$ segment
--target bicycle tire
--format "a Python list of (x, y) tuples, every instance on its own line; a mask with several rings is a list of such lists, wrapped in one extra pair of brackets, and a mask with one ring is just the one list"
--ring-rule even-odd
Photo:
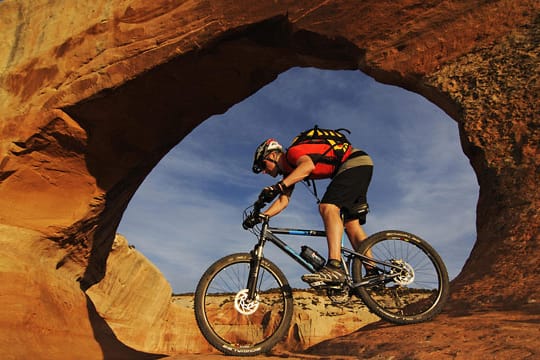
[[(381, 282), (357, 288), (357, 294), (371, 311), (383, 319), (396, 324), (407, 324), (418, 323), (430, 320), (441, 312), (449, 296), (449, 281), (446, 266), (434, 248), (418, 236), (399, 230), (385, 230), (372, 235), (362, 242), (358, 252), (378, 260), (389, 262), (395, 261), (407, 264), (407, 270), (401, 275), (396, 277), (395, 281)], [(353, 263), (353, 278), (356, 283), (367, 279), (362, 263), (357, 257)], [(379, 270), (389, 273), (391, 268), (378, 265)]]
[(226, 256), (212, 264), (201, 278), (196, 289), (194, 304), (195, 316), (199, 329), (208, 342), (217, 349), (227, 355), (244, 356), (252, 356), (268, 352), (285, 336), (289, 329), (293, 313), (293, 302), (291, 289), (285, 276), (279, 268), (267, 259), (262, 259), (257, 287), (257, 298), (258, 304), (246, 302), (244, 304), (242, 299), (247, 292), (245, 288), (248, 281), (250, 264), (252, 257), (249, 253), (239, 253)]

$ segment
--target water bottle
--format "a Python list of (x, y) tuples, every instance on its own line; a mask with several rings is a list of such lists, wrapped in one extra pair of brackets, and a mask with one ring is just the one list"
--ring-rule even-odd
[(325, 259), (318, 253), (314, 250), (309, 247), (305, 245), (301, 247), (301, 251), (300, 256), (309, 263), (317, 270), (321, 269), (325, 264)]

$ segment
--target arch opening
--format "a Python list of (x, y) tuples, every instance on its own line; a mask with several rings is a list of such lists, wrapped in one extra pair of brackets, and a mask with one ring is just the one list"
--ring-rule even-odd
[[(242, 210), (253, 201), (261, 188), (276, 181), (270, 177), (252, 174), (250, 168), (254, 148), (266, 137), (276, 137), (285, 147), (299, 131), (314, 125), (332, 128), (346, 127), (352, 131), (351, 140), (371, 155), (375, 162), (375, 172), (368, 196), (372, 210), (365, 228), (370, 233), (389, 228), (402, 228), (427, 239), (440, 251), (448, 266), (451, 278), (458, 274), (476, 238), (474, 210), (478, 192), (473, 172), (465, 156), (456, 155), (459, 148), (459, 137), (456, 123), (437, 107), (418, 95), (396, 87), (380, 84), (358, 71), (326, 71), (313, 68), (294, 68), (283, 73), (274, 81), (223, 114), (207, 119), (165, 156), (141, 186), (128, 208), (118, 231), (152, 260), (164, 273), (177, 293), (193, 291), (202, 272), (212, 262), (229, 253), (249, 251), (253, 245), (252, 235), (241, 228)], [(282, 227), (322, 228), (315, 199), (307, 188), (299, 184), (288, 209), (274, 220)], [(306, 287), (299, 279), (303, 270), (278, 251), (268, 247), (266, 255), (284, 269), (294, 287)], [(326, 256), (325, 241), (289, 238), (290, 245), (297, 248), (306, 243)], [(320, 181), (317, 185), (320, 197), (328, 181)]]

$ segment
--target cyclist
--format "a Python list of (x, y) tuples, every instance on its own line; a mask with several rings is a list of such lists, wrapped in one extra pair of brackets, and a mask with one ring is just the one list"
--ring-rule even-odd
[(275, 139), (270, 138), (264, 141), (256, 150), (252, 169), (254, 173), (265, 173), (275, 178), (279, 175), (283, 176), (282, 180), (274, 185), (263, 189), (260, 196), (267, 202), (277, 199), (260, 215), (270, 217), (275, 216), (287, 207), (295, 184), (305, 179), (315, 179), (328, 178), (332, 179), (326, 190), (319, 205), (319, 211), (323, 221), (327, 237), (328, 251), (328, 260), (325, 266), (317, 272), (303, 275), (302, 280), (313, 286), (319, 286), (325, 284), (342, 283), (345, 279), (345, 275), (341, 267), (341, 242), (344, 224), (346, 233), (354, 249), (358, 249), (362, 240), (367, 237), (361, 225), (365, 223), (365, 217), (368, 211), (367, 200), (367, 191), (372, 177), (373, 165), (372, 159), (363, 151), (353, 147), (348, 157), (335, 166), (331, 166), (327, 163), (321, 161), (321, 156), (328, 152), (320, 145), (308, 144), (295, 146), (286, 151)]

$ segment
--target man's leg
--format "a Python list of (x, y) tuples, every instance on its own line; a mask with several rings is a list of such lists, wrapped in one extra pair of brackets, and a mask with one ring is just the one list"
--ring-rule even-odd
[(339, 207), (333, 204), (321, 203), (319, 206), (319, 210), (323, 221), (326, 233), (328, 246), (328, 255), (329, 259), (340, 260), (341, 258), (341, 244), (343, 232), (343, 223), (342, 221)]
[[(362, 241), (363, 241), (368, 237), (360, 224), (358, 219), (354, 219), (345, 222), (345, 230), (353, 248), (357, 251), (360, 247)], [(364, 264), (366, 272), (365, 276), (370, 276), (378, 274), (377, 270), (371, 265)], [(369, 257), (372, 257), (372, 253), (370, 249), (364, 254)]]
[(326, 203), (322, 203), (319, 207), (327, 235), (328, 251), (329, 258), (327, 263), (322, 269), (315, 273), (302, 276), (302, 280), (307, 282), (314, 286), (320, 286), (326, 284), (333, 284), (342, 283), (345, 279), (345, 275), (341, 267), (341, 240), (343, 232), (343, 224), (340, 213), (339, 207), (335, 205)]
[(353, 219), (345, 222), (345, 230), (353, 248), (358, 252), (361, 242), (367, 238), (367, 236), (365, 232), (360, 224), (358, 219)]

